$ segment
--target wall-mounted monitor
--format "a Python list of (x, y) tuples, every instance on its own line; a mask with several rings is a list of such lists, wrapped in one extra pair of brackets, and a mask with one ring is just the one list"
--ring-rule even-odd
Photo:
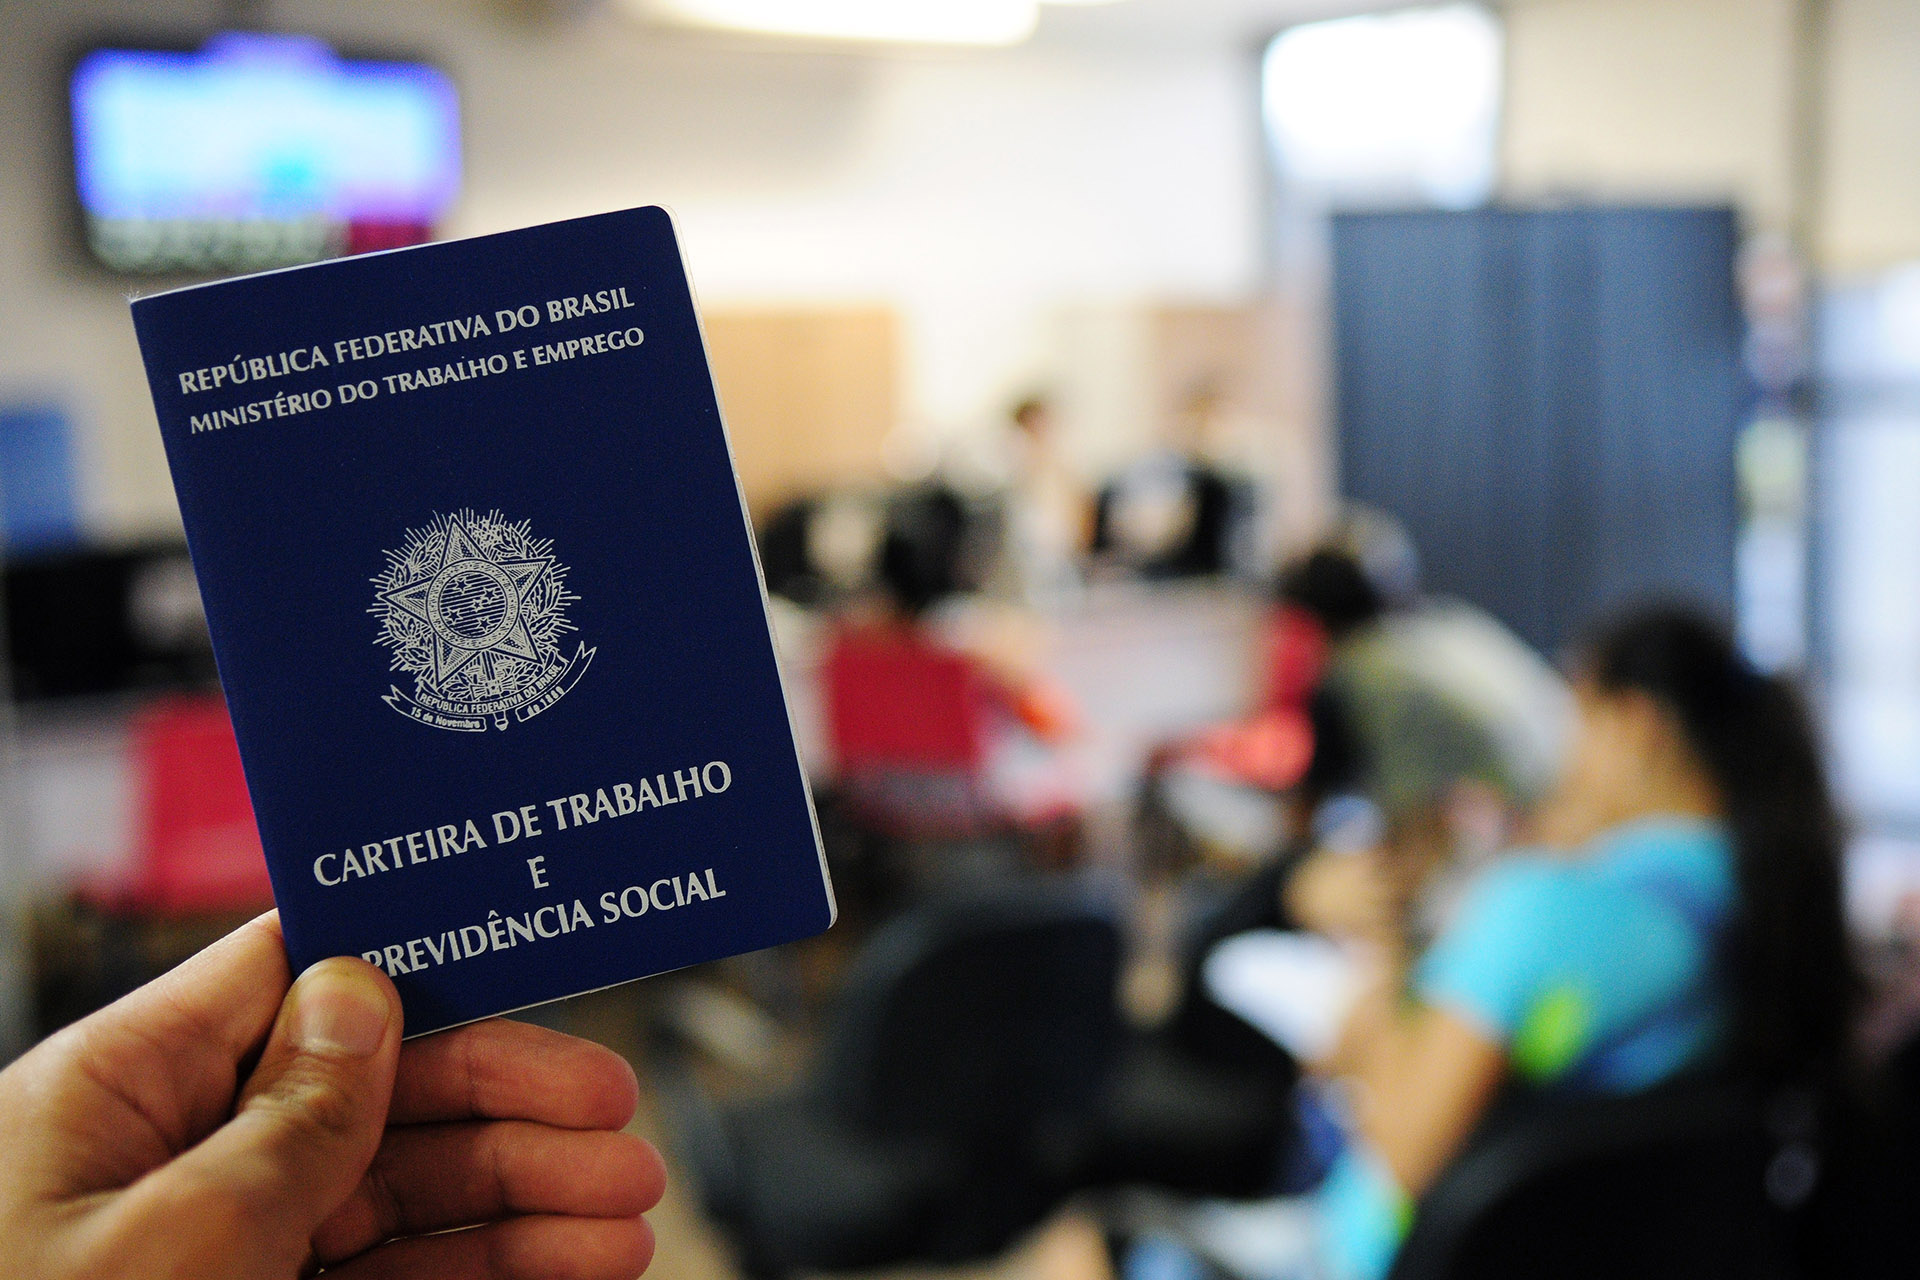
[(78, 60), (70, 82), (76, 184), (88, 246), (100, 262), (129, 273), (216, 272), (263, 269), (424, 241), (457, 194), (461, 174), (457, 94), (445, 73), (422, 63), (345, 59), (318, 40), (294, 36), (223, 33), (193, 51), (127, 47), (97, 47)]

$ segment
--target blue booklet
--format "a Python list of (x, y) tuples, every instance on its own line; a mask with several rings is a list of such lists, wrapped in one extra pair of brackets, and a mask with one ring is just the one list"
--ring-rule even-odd
[(189, 287), (133, 302), (135, 322), (294, 969), (335, 954), (362, 955), (391, 975), (403, 997), (409, 1036), (822, 931), (835, 916), (832, 894), (776, 664), (762, 583), (678, 242), (666, 212), (645, 208)]

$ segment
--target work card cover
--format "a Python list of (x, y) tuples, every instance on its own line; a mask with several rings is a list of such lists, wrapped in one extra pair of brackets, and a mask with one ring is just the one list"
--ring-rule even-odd
[(402, 993), (410, 1035), (823, 931), (835, 911), (770, 639), (763, 588), (675, 231), (664, 210), (644, 208), (191, 287), (133, 302), (135, 322), (294, 969), (335, 954), (362, 955), (389, 973)]

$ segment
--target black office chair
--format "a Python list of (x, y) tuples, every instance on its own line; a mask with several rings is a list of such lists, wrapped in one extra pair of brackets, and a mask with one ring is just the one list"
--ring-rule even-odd
[(919, 905), (880, 929), (855, 959), (823, 1048), (799, 1089), (783, 1096), (718, 1106), (685, 1087), (668, 1090), (679, 1153), (691, 1166), (711, 1215), (736, 1243), (744, 1272), (760, 1277), (918, 1262), (950, 1263), (992, 1256), (1053, 1209), (1072, 1187), (1089, 1110), (1102, 1091), (1118, 1031), (1114, 1000), (1119, 951), (1118, 933), (1107, 913), (1062, 890), (1022, 886)]
[(1281, 1046), (1212, 1000), (1201, 977), (1206, 955), (1220, 942), (1245, 930), (1280, 927), (1279, 889), (1303, 852), (1290, 849), (1250, 876), (1206, 916), (1181, 948), (1179, 995), (1173, 1012), (1164, 1025), (1126, 1035), (1101, 1112), (1086, 1176), (1090, 1186), (1141, 1186), (1185, 1194), (1227, 1198), (1267, 1197), (1282, 1188), (1287, 1160), (1300, 1139), (1296, 1095), (1300, 1067)]
[(1749, 1090), (1712, 1081), (1683, 1081), (1634, 1096), (1542, 1100), (1511, 1099), (1495, 1109), (1468, 1147), (1423, 1199), (1392, 1273), (1392, 1280), (1671, 1280), (1766, 1280), (1805, 1275), (1800, 1217), (1823, 1173), (1817, 1134), (1786, 1127)]
[(1855, 1280), (1905, 1280), (1920, 1273), (1920, 1246), (1916, 1245), (1915, 1224), (1920, 1198), (1920, 1032), (1911, 1032), (1871, 1075), (1864, 1088), (1837, 1111), (1827, 1159), (1816, 1195), (1809, 1205), (1805, 1230), (1810, 1275)]

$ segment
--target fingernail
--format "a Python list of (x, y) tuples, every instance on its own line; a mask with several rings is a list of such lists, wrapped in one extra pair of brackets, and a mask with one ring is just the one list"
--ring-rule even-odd
[(342, 962), (323, 961), (303, 975), (294, 988), (290, 1035), (295, 1046), (304, 1051), (329, 1055), (364, 1058), (377, 1052), (384, 1041), (391, 1008), (385, 992), (369, 972)]

